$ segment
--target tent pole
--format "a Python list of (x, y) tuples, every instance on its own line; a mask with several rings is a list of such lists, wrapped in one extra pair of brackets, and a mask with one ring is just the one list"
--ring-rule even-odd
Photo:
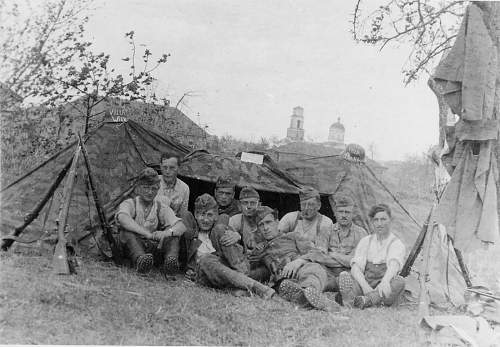
[[(13, 233), (10, 236), (18, 237), (30, 223), (37, 218), (40, 212), (46, 204), (48, 200), (52, 197), (55, 191), (58, 187), (64, 178), (70, 167), (72, 162), (72, 157), (65, 166), (59, 173), (56, 179), (49, 188), (47, 192), (43, 198), (33, 210), (33, 211), (25, 216), (23, 224), (15, 228)], [(13, 239), (3, 239), (0, 247), (3, 251), (7, 251), (10, 248), (14, 241)]]
[(421, 226), (416, 220), (410, 213), (401, 203), (394, 195), (386, 186), (375, 174), (369, 166), (365, 164), (364, 166), (366, 167), (372, 176), (382, 187), (394, 200), (400, 207), (410, 218), (416, 225), (420, 227)]
[(103, 209), (98, 197), (94, 180), (93, 174), (88, 156), (88, 154), (81, 136), (78, 132), (78, 136), (85, 164), (88, 174), (88, 179), (94, 201), (98, 214), (102, 230), (103, 230), (107, 240), (109, 242), (112, 253), (113, 259), (116, 264), (120, 264), (121, 257), (110, 227), (108, 223)]
[[(461, 251), (456, 248), (453, 246), (460, 268), (467, 287), (472, 287), (472, 283), (470, 277), (470, 275), (462, 256)], [(452, 244), (453, 245), (453, 240), (450, 240)]]
[(430, 299), (428, 289), (426, 284), (429, 279), (430, 252), (431, 248), (432, 240), (433, 239), (436, 226), (434, 225), (430, 226), (431, 230), (427, 233), (427, 237), (425, 237), (425, 243), (423, 247), (423, 267), (420, 273), (419, 284), (420, 284), (419, 307), (419, 317), (422, 318), (425, 316), (429, 315), (429, 309)]
[(56, 246), (52, 263), (53, 271), (56, 274), (71, 274), (71, 269), (68, 261), (67, 252), (67, 242), (65, 232), (71, 199), (74, 186), (78, 161), (81, 149), (81, 146), (78, 144), (74, 155), (69, 173), (64, 185), (63, 194), (63, 202), (59, 213), (58, 224), (58, 241)]

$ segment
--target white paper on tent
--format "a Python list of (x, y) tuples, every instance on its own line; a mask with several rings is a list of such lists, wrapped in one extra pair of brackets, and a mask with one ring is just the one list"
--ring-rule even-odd
[(240, 161), (249, 162), (261, 165), (263, 164), (264, 155), (252, 153), (244, 152), (242, 152)]

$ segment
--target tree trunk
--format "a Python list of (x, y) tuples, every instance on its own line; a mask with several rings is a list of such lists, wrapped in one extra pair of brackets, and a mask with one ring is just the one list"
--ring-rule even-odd
[(434, 93), (436, 97), (438, 102), (439, 112), (439, 147), (442, 148), (444, 147), (446, 138), (446, 133), (447, 117), (450, 112), (450, 109), (442, 93), (439, 89), (433, 78), (429, 78), (428, 85)]

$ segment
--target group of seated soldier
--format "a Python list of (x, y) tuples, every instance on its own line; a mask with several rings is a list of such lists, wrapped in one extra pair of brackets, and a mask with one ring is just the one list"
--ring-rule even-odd
[(403, 264), (406, 246), (391, 232), (392, 217), (390, 208), (384, 204), (373, 205), (369, 215), (375, 233), (370, 235), (361, 227), (353, 223), (354, 200), (351, 196), (339, 194), (334, 197), (335, 222), (319, 212), (321, 205), (319, 192), (311, 187), (300, 190), (300, 210), (286, 214), (279, 220), (277, 210), (261, 205), (259, 193), (251, 187), (243, 187), (239, 194), (239, 200), (235, 200), (235, 185), (230, 176), (222, 176), (217, 180), (214, 196), (203, 194), (194, 200), (194, 215), (188, 212), (189, 187), (177, 177), (179, 157), (164, 155), (161, 162), (161, 176), (152, 168), (145, 168), (138, 178), (134, 197), (121, 202), (115, 217), (120, 230), (120, 241), (126, 256), (139, 273), (148, 273), (155, 265), (169, 278), (182, 271), (188, 279), (209, 287), (233, 290), (235, 295), (253, 293), (265, 299), (279, 297), (301, 305), (327, 311), (338, 311), (341, 306), (362, 308), (384, 305), (396, 305), (404, 289), (404, 280), (397, 275)]

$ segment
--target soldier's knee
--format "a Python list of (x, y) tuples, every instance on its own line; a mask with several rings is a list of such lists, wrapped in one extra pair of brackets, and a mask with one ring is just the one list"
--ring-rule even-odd
[(320, 264), (308, 262), (308, 263), (304, 264), (299, 270), (299, 274), (300, 273), (305, 276), (311, 276), (311, 275), (317, 278), (323, 282), (326, 282), (327, 277), (327, 273), (325, 269)]
[(399, 292), (403, 290), (405, 286), (405, 282), (404, 278), (400, 276), (397, 276), (393, 278), (390, 283), (393, 290), (397, 292)]
[(326, 270), (320, 264), (314, 263), (308, 263), (310, 268), (311, 269), (316, 272), (321, 272), (326, 274)]

